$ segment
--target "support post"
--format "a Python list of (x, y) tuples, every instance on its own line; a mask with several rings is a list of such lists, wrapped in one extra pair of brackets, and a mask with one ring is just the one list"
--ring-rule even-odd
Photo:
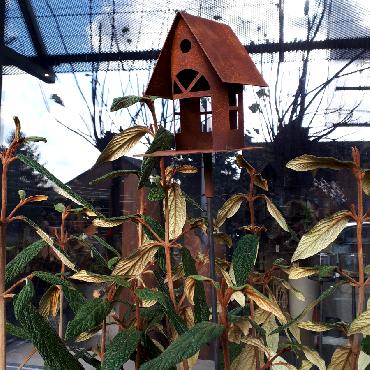
[[(213, 177), (213, 168), (212, 153), (205, 153), (203, 157), (204, 183), (205, 195), (207, 199), (207, 208), (208, 230), (208, 246), (210, 266), (210, 276), (215, 282), (217, 278), (216, 276), (215, 265), (215, 253), (213, 233), (213, 226), (212, 203), (213, 198), (214, 194)], [(211, 288), (211, 296), (212, 318), (212, 322), (217, 322), (217, 294), (216, 290), (213, 285)], [(215, 369), (219, 369), (219, 360), (218, 355), (219, 351), (218, 340), (212, 341), (213, 357), (215, 365)]]

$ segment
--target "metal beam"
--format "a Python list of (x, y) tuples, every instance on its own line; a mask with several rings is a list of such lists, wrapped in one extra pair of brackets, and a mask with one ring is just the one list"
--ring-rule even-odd
[(55, 83), (55, 75), (53, 72), (51, 75), (49, 68), (44, 68), (40, 63), (38, 59), (32, 59), (18, 53), (6, 46), (0, 49), (0, 65), (12, 65), (17, 67), (27, 73), (32, 75), (37, 78), (47, 83)]
[(28, 0), (17, 0), (24, 19), (31, 39), (36, 52), (39, 58), (39, 62), (36, 64), (40, 64), (44, 68), (48, 70), (46, 74), (54, 75), (54, 72), (50, 65), (46, 61), (47, 51), (43, 41), (41, 33), (32, 6)]
[[(356, 38), (354, 39), (338, 39), (318, 41), (302, 41), (279, 44), (281, 43), (252, 44), (245, 46), (250, 54), (259, 53), (277, 53), (293, 51), (316, 50), (321, 50), (328, 49), (333, 50), (366, 49), (370, 50), (370, 38)], [(120, 61), (154, 60), (158, 58), (160, 50), (151, 49), (153, 50), (121, 52), (109, 52), (81, 54), (71, 54), (49, 55), (45, 57), (45, 61), (48, 65), (55, 66), (62, 64), (75, 63), (107, 62)], [(31, 60), (38, 59), (35, 57), (30, 57)]]

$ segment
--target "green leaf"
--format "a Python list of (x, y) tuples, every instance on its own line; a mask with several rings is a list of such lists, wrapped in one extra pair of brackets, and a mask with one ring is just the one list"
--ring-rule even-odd
[(148, 200), (153, 201), (160, 201), (164, 199), (165, 195), (163, 188), (159, 185), (158, 186), (151, 188), (148, 194)]
[(23, 339), (28, 340), (30, 339), (30, 337), (27, 331), (22, 327), (16, 326), (8, 322), (6, 322), (6, 332), (12, 335), (13, 336)]
[(45, 177), (55, 185), (54, 190), (59, 194), (72, 201), (77, 204), (84, 206), (86, 209), (90, 210), (90, 215), (95, 215), (102, 216), (100, 212), (96, 211), (93, 206), (79, 195), (72, 191), (71, 188), (66, 185), (52, 174), (43, 166), (36, 161), (24, 155), (19, 153), (17, 154), (17, 158), (27, 165), (35, 170)]
[[(150, 154), (160, 150), (167, 150), (171, 149), (173, 141), (173, 134), (164, 128), (160, 126), (154, 138), (154, 139), (146, 153), (146, 154)], [(159, 158), (149, 157), (144, 157), (140, 173), (140, 180), (138, 186), (140, 188), (144, 186), (147, 182), (152, 172), (155, 167), (159, 162)]]
[(141, 101), (141, 97), (139, 96), (128, 95), (123, 97), (114, 98), (111, 106), (110, 111), (113, 112), (117, 111), (121, 109), (127, 108)]
[(95, 240), (103, 247), (107, 250), (114, 254), (115, 256), (120, 257), (120, 253), (112, 246), (103, 239), (96, 235), (95, 234), (92, 238)]
[(76, 313), (79, 309), (86, 301), (86, 299), (82, 293), (74, 287), (74, 286), (71, 282), (56, 275), (46, 272), (41, 271), (33, 272), (33, 276), (37, 277), (42, 280), (52, 285), (58, 285), (62, 286), (63, 291), (64, 295), (70, 306), (73, 312)]
[(180, 335), (188, 330), (187, 326), (184, 320), (177, 314), (173, 305), (169, 297), (164, 293), (160, 291), (156, 291), (145, 288), (141, 289), (136, 289), (135, 293), (139, 299), (143, 300), (152, 301), (157, 301), (164, 309), (168, 318), (178, 333)]
[(232, 259), (232, 263), (234, 271), (236, 284), (237, 286), (241, 286), (245, 284), (249, 276), (253, 269), (257, 257), (259, 244), (259, 240), (258, 236), (250, 234), (242, 237), (238, 242), (233, 254)]
[(14, 301), (14, 311), (17, 319), (28, 334), (33, 344), (44, 360), (46, 368), (47, 367), (54, 370), (83, 370), (82, 366), (72, 355), (68, 350), (62, 340), (57, 334), (54, 328), (52, 328), (31, 303), (34, 292), (33, 286), (31, 282), (28, 282), (16, 297)]
[(118, 171), (113, 171), (106, 174), (89, 182), (90, 185), (92, 185), (111, 179), (124, 176), (126, 175), (133, 174), (139, 175), (139, 171), (135, 170), (116, 170)]
[(115, 257), (114, 257), (109, 260), (108, 259), (107, 265), (110, 270), (113, 270), (120, 259), (121, 258), (117, 256)]
[[(164, 240), (165, 236), (165, 232), (162, 226), (154, 219), (150, 216), (144, 215), (142, 216), (147, 225), (163, 240)], [(143, 225), (143, 230), (146, 236), (151, 240), (156, 240), (156, 239), (152, 233)]]
[(331, 157), (318, 157), (311, 155), (304, 154), (304, 155), (295, 158), (287, 163), (286, 167), (293, 170), (298, 171), (310, 171), (323, 168), (328, 169), (338, 170), (343, 169), (351, 169), (356, 167), (354, 162), (350, 161), (341, 161), (335, 158)]
[(345, 227), (351, 215), (349, 211), (343, 210), (319, 221), (310, 231), (303, 235), (292, 258), (292, 262), (310, 257), (318, 253), (324, 249), (337, 238), (340, 233)]
[(195, 354), (206, 344), (219, 337), (224, 332), (224, 326), (209, 322), (203, 322), (197, 324), (188, 331), (176, 339), (161, 355), (154, 359), (143, 364), (140, 368), (140, 370), (164, 370), (169, 369), (184, 360), (189, 358)]
[[(204, 286), (201, 281), (195, 281), (194, 296), (194, 314), (195, 322), (198, 323), (203, 321), (207, 321), (209, 318), (209, 308), (207, 304)], [(184, 270), (185, 277), (192, 275), (196, 275), (197, 273), (195, 262), (190, 252), (187, 248), (183, 247), (181, 250), (182, 256), (182, 262)]]
[(96, 162), (96, 165), (100, 164), (107, 161), (113, 161), (123, 156), (133, 148), (141, 139), (144, 136), (150, 132), (147, 127), (138, 125), (130, 127), (119, 133), (115, 135), (105, 148), (101, 153)]
[(119, 332), (107, 346), (105, 355), (101, 370), (120, 370), (125, 363), (129, 360), (132, 353), (134, 352), (141, 337), (141, 333), (138, 331), (136, 331), (134, 327), (129, 328), (129, 329)]
[(86, 301), (83, 305), (81, 305), (75, 316), (73, 320), (68, 323), (65, 335), (66, 340), (68, 340), (76, 337), (80, 334), (91, 330), (99, 326), (106, 317), (110, 312), (112, 308), (112, 303), (99, 298)]
[(370, 335), (367, 335), (362, 339), (361, 344), (361, 348), (364, 353), (368, 355), (370, 355)]
[(62, 203), (58, 203), (54, 205), (55, 212), (56, 211), (60, 213), (63, 213), (65, 209), (65, 205)]
[(44, 240), (40, 240), (28, 246), (24, 249), (12, 260), (6, 265), (5, 284), (8, 285), (17, 277), (24, 272), (25, 268), (32, 259), (36, 257), (38, 254), (47, 244)]
[(26, 197), (26, 192), (23, 190), (18, 190), (18, 193), (20, 200), (24, 200)]

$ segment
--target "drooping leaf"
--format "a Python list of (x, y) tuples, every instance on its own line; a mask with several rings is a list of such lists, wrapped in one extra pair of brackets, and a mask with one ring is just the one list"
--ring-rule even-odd
[(176, 173), (191, 174), (197, 173), (197, 168), (191, 165), (187, 165), (175, 166), (171, 165), (171, 166), (166, 167), (165, 172), (166, 181), (168, 182)]
[[(335, 351), (332, 356), (331, 361), (328, 367), (328, 370), (350, 370), (351, 366), (350, 365), (350, 356), (352, 352), (351, 347), (338, 347)], [(314, 363), (316, 362), (310, 361)]]
[(319, 332), (324, 332), (333, 329), (333, 325), (323, 323), (319, 323), (310, 321), (303, 321), (305, 322), (300, 322), (297, 324), (299, 328), (310, 331)]
[(98, 236), (99, 235), (94, 235), (92, 238), (97, 241), (100, 245), (113, 254), (118, 257), (120, 257), (120, 253), (112, 246), (103, 239)]
[(112, 179), (119, 177), (125, 176), (126, 175), (133, 174), (138, 175), (139, 173), (139, 171), (135, 170), (115, 170), (117, 171), (112, 171), (104, 175), (89, 182), (90, 185), (93, 185), (98, 183), (103, 182), (107, 180)]
[(169, 222), (169, 239), (174, 239), (179, 236), (182, 232), (183, 227), (186, 221), (186, 201), (179, 184), (173, 183), (168, 190), (168, 194)]
[[(174, 137), (172, 133), (161, 126), (158, 130), (151, 144), (146, 153), (146, 154), (150, 154), (162, 150), (167, 150), (171, 149), (173, 142)], [(141, 168), (140, 175), (140, 180), (138, 186), (140, 189), (146, 184), (152, 172), (155, 167), (159, 162), (159, 158), (151, 157), (144, 157)]]
[(54, 240), (35, 223), (31, 220), (24, 216), (17, 216), (13, 218), (19, 220), (20, 220), (26, 223), (32, 227), (33, 227), (35, 231), (42, 239), (44, 241), (51, 247), (53, 251), (60, 260), (67, 267), (74, 271), (77, 271), (75, 265), (69, 258), (66, 254), (58, 245), (54, 243)]
[(270, 214), (276, 221), (284, 231), (289, 232), (289, 227), (284, 217), (280, 211), (279, 210), (267, 196), (264, 196), (264, 198), (266, 202), (267, 209)]
[(102, 227), (109, 228), (118, 226), (129, 220), (131, 220), (137, 218), (137, 215), (127, 215), (125, 216), (120, 216), (108, 218), (103, 217), (101, 218), (95, 218), (93, 221), (93, 225), (97, 226), (98, 227)]
[(250, 285), (247, 285), (244, 289), (244, 291), (250, 299), (254, 301), (259, 307), (266, 311), (270, 312), (278, 318), (280, 322), (285, 323), (286, 323), (286, 319), (283, 313), (278, 305), (272, 300), (268, 298), (261, 293)]
[(323, 219), (316, 224), (308, 233), (304, 234), (300, 241), (296, 250), (293, 255), (292, 260), (293, 261), (310, 257), (318, 253), (324, 249), (337, 238), (340, 233), (345, 227), (350, 217), (350, 212), (345, 210), (336, 213), (329, 217)]
[(14, 301), (14, 311), (17, 319), (21, 324), (24, 329), (29, 336), (34, 346), (43, 358), (46, 366), (54, 370), (63, 370), (67, 369), (72, 370), (82, 370), (83, 368), (68, 350), (62, 340), (57, 334), (55, 330), (49, 324), (40, 314), (31, 303), (34, 291), (32, 282), (28, 282), (16, 297)]
[(319, 270), (315, 268), (293, 266), (285, 271), (289, 274), (289, 279), (293, 280), (298, 279), (299, 279), (317, 274), (319, 273)]
[(305, 298), (302, 292), (297, 289), (291, 284), (288, 281), (282, 280), (281, 283), (286, 289), (292, 292), (297, 299), (303, 302), (305, 301)]
[(140, 368), (140, 370), (162, 370), (171, 369), (172, 367), (186, 359), (191, 357), (195, 354), (206, 344), (219, 337), (224, 332), (224, 326), (209, 322), (203, 322), (197, 324), (188, 331), (177, 338), (161, 355), (154, 359), (143, 364)]
[(27, 332), (23, 327), (14, 325), (12, 323), (8, 322), (6, 322), (6, 332), (18, 338), (29, 340), (30, 338), (29, 334)]
[(17, 154), (17, 158), (27, 165), (35, 170), (45, 177), (55, 185), (55, 189), (58, 193), (66, 198), (71, 200), (75, 203), (81, 205), (88, 210), (90, 210), (90, 215), (95, 215), (102, 216), (101, 213), (94, 209), (94, 207), (80, 196), (74, 192), (71, 188), (66, 185), (52, 174), (43, 166), (36, 161), (19, 153)]
[(180, 335), (184, 333), (188, 330), (187, 326), (183, 319), (177, 314), (173, 305), (170, 299), (164, 292), (151, 290), (146, 288), (136, 289), (135, 293), (141, 301), (155, 301), (159, 303), (163, 307), (168, 318), (178, 333)]
[(85, 270), (82, 270), (77, 273), (71, 276), (70, 279), (82, 281), (92, 283), (99, 283), (97, 284), (104, 283), (117, 284), (117, 285), (125, 287), (129, 287), (130, 285), (128, 281), (120, 276), (113, 276), (97, 274), (89, 272)]
[(365, 194), (369, 196), (370, 196), (370, 170), (365, 170), (365, 175), (364, 175), (362, 187)]
[(358, 358), (358, 369), (356, 370), (365, 370), (367, 369), (369, 364), (370, 364), (370, 356), (367, 354), (365, 352), (361, 351)]
[(138, 331), (136, 331), (134, 327), (129, 328), (129, 329), (119, 332), (107, 346), (106, 351), (102, 365), (101, 370), (120, 370), (125, 363), (129, 360), (131, 355), (135, 350), (138, 343), (141, 337), (141, 333)]
[(255, 185), (261, 188), (266, 191), (268, 191), (268, 184), (267, 180), (262, 177), (260, 173), (255, 169), (246, 161), (242, 155), (237, 155), (236, 160), (237, 165), (241, 168), (242, 168), (246, 169), (249, 175), (255, 174), (254, 175), (254, 185)]
[[(195, 322), (198, 323), (203, 321), (207, 321), (209, 317), (209, 308), (207, 304), (204, 286), (201, 281), (195, 281), (194, 292), (194, 312)], [(195, 261), (192, 256), (190, 252), (187, 248), (183, 247), (181, 250), (182, 256), (182, 261), (184, 272), (185, 277), (197, 274), (196, 266), (195, 265)]]
[(266, 341), (267, 347), (271, 350), (276, 353), (278, 349), (279, 343), (279, 333), (277, 333), (271, 334), (271, 332), (275, 330), (277, 327), (276, 318), (272, 315), (271, 314), (267, 320), (266, 320), (262, 326), (266, 333)]
[(309, 361), (317, 366), (319, 370), (326, 370), (326, 366), (325, 362), (320, 356), (317, 352), (305, 346), (303, 346), (302, 349), (308, 361)]
[(114, 98), (111, 106), (110, 111), (113, 112), (117, 111), (121, 109), (127, 108), (139, 102), (141, 102), (142, 97), (138, 96), (130, 95), (126, 96), (120, 97), (117, 98)]
[(347, 335), (352, 335), (358, 333), (362, 333), (368, 335), (370, 334), (370, 311), (366, 310), (368, 311), (365, 311), (360, 315), (352, 322), (350, 326)]
[(235, 277), (236, 285), (241, 286), (245, 284), (249, 276), (252, 271), (256, 261), (258, 252), (259, 242), (259, 237), (255, 235), (250, 234), (242, 237), (238, 242), (233, 254), (232, 259), (232, 263)]
[(146, 127), (137, 125), (129, 128), (115, 135), (97, 159), (96, 164), (97, 165), (107, 161), (113, 161), (123, 156), (137, 144), (144, 135), (150, 133), (150, 130)]
[(240, 194), (235, 194), (230, 197), (223, 205), (219, 210), (215, 219), (214, 224), (215, 228), (220, 228), (226, 220), (228, 218), (232, 217), (239, 209), (242, 203), (246, 198), (247, 197), (243, 194), (239, 193)]
[(255, 347), (250, 345), (245, 345), (239, 355), (232, 361), (231, 366), (231, 370), (240, 370), (255, 369), (256, 367), (256, 354)]
[(98, 298), (86, 301), (79, 309), (76, 314), (73, 320), (69, 321), (66, 330), (65, 337), (67, 340), (76, 337), (80, 334), (91, 330), (100, 325), (102, 322), (110, 312), (112, 308), (112, 303)]
[(59, 287), (54, 285), (49, 288), (44, 294), (40, 300), (39, 305), (39, 311), (42, 316), (46, 319), (50, 316), (56, 317), (57, 313), (59, 309), (60, 295), (60, 291)]
[(350, 169), (355, 168), (354, 162), (350, 161), (341, 161), (331, 157), (318, 157), (311, 155), (305, 154), (294, 159), (288, 162), (286, 166), (288, 168), (297, 171), (309, 171), (318, 169), (323, 168), (336, 170), (345, 169)]
[(150, 241), (145, 244), (128, 257), (122, 259), (116, 264), (115, 268), (112, 273), (112, 275), (118, 275), (128, 277), (136, 277), (140, 275), (145, 269), (150, 262), (153, 261), (155, 255), (159, 247), (157, 243)]
[(300, 370), (311, 370), (311, 369), (314, 365), (309, 361), (307, 360), (303, 360), (301, 365), (299, 369)]
[(12, 282), (22, 273), (23, 273), (26, 267), (38, 254), (47, 244), (44, 240), (40, 240), (33, 243), (25, 248), (19, 253), (6, 265), (5, 284), (8, 285)]

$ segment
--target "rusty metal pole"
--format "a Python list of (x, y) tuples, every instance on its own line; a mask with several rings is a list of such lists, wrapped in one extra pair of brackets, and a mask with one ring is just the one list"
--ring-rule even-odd
[[(208, 246), (210, 265), (210, 276), (215, 282), (217, 278), (216, 276), (215, 265), (215, 253), (213, 233), (213, 226), (212, 203), (213, 198), (214, 194), (213, 177), (213, 162), (211, 153), (203, 153), (203, 164), (205, 191), (205, 195), (207, 199), (207, 207), (208, 229)], [(216, 323), (217, 321), (217, 295), (216, 290), (213, 285), (211, 288), (211, 299), (212, 317), (212, 321)], [(219, 351), (219, 346), (217, 338), (216, 340), (212, 342), (213, 357), (215, 365), (215, 369), (219, 369), (219, 359), (218, 355)]]

